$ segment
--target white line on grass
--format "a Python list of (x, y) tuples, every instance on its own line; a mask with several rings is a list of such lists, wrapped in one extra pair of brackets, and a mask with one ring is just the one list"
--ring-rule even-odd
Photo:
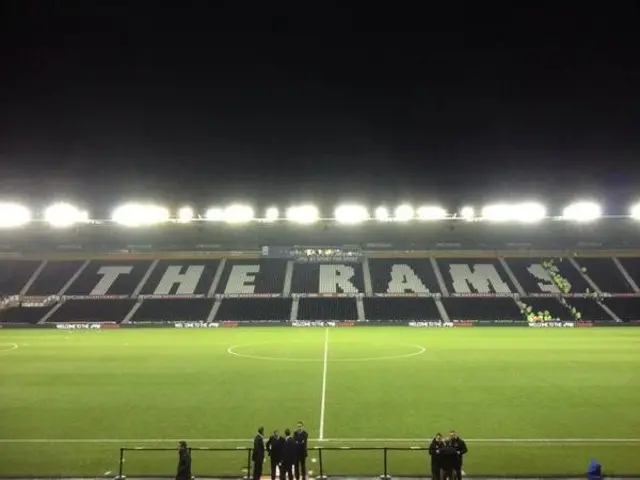
[(329, 336), (329, 328), (325, 328), (325, 332), (323, 362), (322, 386), (321, 401), (320, 409), (319, 432), (319, 440), (323, 440), (324, 434), (324, 420), (325, 414), (326, 392), (327, 375), (328, 365), (328, 358)]
[(7, 352), (15, 350), (19, 348), (18, 344), (14, 343), (0, 343), (0, 353)]
[[(565, 444), (602, 444), (625, 443), (640, 443), (640, 438), (547, 438), (485, 438), (471, 439), (467, 438), (465, 441), (473, 443), (502, 444), (525, 444), (532, 443)], [(0, 439), (1, 444), (22, 444), (53, 443), (100, 444), (121, 443), (125, 444), (140, 443), (177, 443), (178, 439), (165, 438), (161, 439), (30, 439), (23, 438), (19, 439)], [(324, 443), (421, 443), (425, 445), (431, 440), (424, 438), (354, 438), (332, 439), (321, 439), (317, 438), (310, 441), (320, 441)], [(203, 439), (189, 439), (189, 443), (251, 443), (252, 439), (238, 439), (207, 438)]]

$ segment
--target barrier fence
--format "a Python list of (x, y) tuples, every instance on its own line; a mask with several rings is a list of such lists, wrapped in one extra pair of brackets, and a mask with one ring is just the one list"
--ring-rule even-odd
[[(423, 467), (418, 471), (402, 472), (403, 475), (430, 476), (426, 451), (428, 447), (310, 447), (306, 466), (307, 470), (312, 469), (313, 474), (307, 476), (318, 479), (326, 479), (329, 473), (333, 476), (351, 475), (374, 476), (386, 480), (390, 480), (391, 476), (389, 468), (389, 453), (394, 451), (399, 452), (419, 452), (423, 457), (419, 462)], [(198, 458), (192, 455), (194, 475), (212, 477), (232, 477), (239, 478), (241, 473), (243, 479), (251, 479), (253, 466), (252, 457), (253, 448), (247, 447), (225, 448), (208, 447), (189, 447), (191, 454), (199, 452), (207, 452), (217, 456), (211, 461), (200, 462)], [(141, 447), (120, 447), (119, 469), (117, 479), (125, 479), (127, 475), (142, 476), (158, 475), (163, 476), (171, 476), (175, 471), (177, 457), (172, 458), (171, 463), (163, 462), (142, 462), (140, 468), (158, 468), (158, 463), (164, 463), (172, 469), (163, 472), (139, 471), (125, 471), (125, 452), (177, 452), (177, 448)], [(345, 471), (341, 470), (343, 462), (337, 462), (327, 461), (328, 452), (367, 452), (376, 454), (364, 460), (368, 471)], [(216, 459), (238, 466), (243, 453), (242, 468), (226, 470), (216, 463)], [(268, 457), (263, 466), (263, 476), (270, 476), (270, 465)], [(311, 460), (315, 451), (317, 458), (315, 462)], [(358, 463), (363, 463), (362, 457)], [(205, 468), (200, 469), (199, 464)]]

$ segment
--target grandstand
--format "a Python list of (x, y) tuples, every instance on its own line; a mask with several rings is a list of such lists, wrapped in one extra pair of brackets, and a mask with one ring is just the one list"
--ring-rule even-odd
[[(530, 307), (529, 312), (549, 312), (549, 320), (592, 322), (633, 322), (639, 320), (640, 294), (640, 257), (506, 257), (493, 254), (480, 257), (430, 256), (418, 253), (399, 256), (387, 252), (362, 256), (357, 262), (303, 263), (292, 260), (244, 255), (227, 257), (216, 253), (166, 259), (160, 254), (116, 254), (80, 259), (54, 254), (36, 259), (0, 260), (3, 275), (0, 285), (4, 298), (0, 318), (2, 322), (46, 325), (60, 323), (215, 322), (376, 321), (530, 321), (522, 306)], [(555, 277), (542, 265), (551, 260), (556, 270)]]
[[(282, 220), (271, 209), (259, 220), (244, 206), (208, 210), (201, 218), (184, 208), (172, 219), (161, 207), (128, 206), (108, 220), (94, 221), (82, 212), (58, 205), (38, 220), (12, 205), (0, 210), (0, 357), (9, 368), (1, 371), (4, 425), (0, 440), (11, 458), (0, 469), (0, 475), (114, 476), (121, 466), (132, 476), (170, 475), (174, 466), (171, 451), (126, 450), (127, 464), (117, 464), (119, 447), (166, 448), (182, 437), (207, 450), (195, 452), (196, 474), (242, 476), (246, 461), (243, 449), (258, 424), (283, 429), (304, 417), (316, 446), (329, 450), (312, 453), (314, 477), (321, 462), (329, 476), (350, 475), (425, 475), (427, 462), (423, 450), (352, 450), (373, 447), (406, 449), (423, 446), (435, 430), (459, 429), (472, 449), (466, 465), (467, 475), (580, 475), (593, 455), (617, 474), (639, 473), (640, 418), (630, 406), (640, 401), (640, 335), (625, 327), (640, 325), (640, 248), (637, 215), (599, 218), (593, 205), (580, 204), (552, 218), (529, 205), (523, 211), (539, 223), (520, 221), (513, 208), (487, 208), (477, 217), (466, 211), (454, 216), (430, 206), (414, 210), (402, 205), (391, 215), (378, 209), (372, 219), (357, 206), (346, 206), (324, 220), (310, 205), (297, 207)], [(301, 389), (297, 399), (281, 399), (294, 386)], [(547, 327), (542, 331), (497, 328), (506, 326)], [(258, 406), (247, 402), (256, 388), (262, 400)], [(275, 326), (322, 327), (308, 330), (266, 328)], [(448, 391), (458, 400), (448, 406)], [(282, 410), (269, 408), (282, 401)]]

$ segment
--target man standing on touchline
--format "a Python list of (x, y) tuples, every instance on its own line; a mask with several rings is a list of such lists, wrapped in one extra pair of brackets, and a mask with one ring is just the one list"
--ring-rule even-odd
[(262, 473), (265, 452), (264, 437), (264, 427), (259, 427), (256, 436), (254, 437), (253, 452), (252, 456), (253, 464), (253, 480), (260, 480)]
[(294, 467), (294, 472), (296, 480), (300, 480), (300, 474), (302, 471), (302, 480), (306, 480), (306, 463), (307, 451), (308, 435), (305, 429), (302, 421), (299, 421), (293, 437), (295, 442), (296, 450), (296, 455)]

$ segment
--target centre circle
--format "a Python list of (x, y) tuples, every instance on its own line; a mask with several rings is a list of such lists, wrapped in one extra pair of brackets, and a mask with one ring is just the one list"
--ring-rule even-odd
[(0, 343), (0, 353), (4, 352), (8, 352), (14, 350), (16, 350), (18, 347), (19, 346), (15, 343)]
[[(389, 343), (356, 343), (350, 342), (329, 345), (327, 363), (356, 362), (399, 359), (413, 357), (425, 353), (426, 348), (420, 345), (391, 342)], [(282, 344), (275, 342), (262, 342), (264, 343), (241, 344), (231, 346), (227, 349), (227, 353), (233, 356), (250, 359), (272, 361), (322, 363), (325, 361), (323, 354), (307, 357), (299, 357), (285, 356), (262, 354), (244, 353), (243, 350), (251, 349), (253, 347), (266, 347), (271, 346), (278, 347), (278, 350), (282, 350)], [(337, 345), (346, 345), (356, 347), (367, 347), (373, 349), (381, 347), (398, 347), (409, 352), (390, 355), (385, 354), (377, 356), (353, 357), (332, 358), (332, 345), (335, 350)]]

